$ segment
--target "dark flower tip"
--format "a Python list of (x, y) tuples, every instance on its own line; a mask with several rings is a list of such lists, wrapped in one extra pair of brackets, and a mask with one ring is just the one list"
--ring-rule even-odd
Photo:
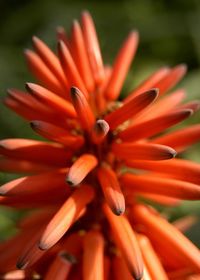
[(75, 187), (77, 185), (71, 180), (69, 180), (71, 179), (67, 177), (66, 179), (66, 183), (71, 187)]
[(73, 86), (72, 86), (70, 90), (71, 91), (71, 95), (74, 96), (80, 93), (80, 91), (77, 87)]
[(77, 263), (77, 261), (76, 257), (66, 252), (61, 252), (60, 251), (59, 256), (64, 259), (73, 264)]
[(125, 211), (125, 208), (114, 208), (116, 209), (112, 209), (113, 213), (118, 216), (122, 215)]
[(19, 260), (16, 264), (16, 268), (22, 270), (26, 268), (28, 263), (27, 262), (25, 263), (24, 264), (23, 260)]

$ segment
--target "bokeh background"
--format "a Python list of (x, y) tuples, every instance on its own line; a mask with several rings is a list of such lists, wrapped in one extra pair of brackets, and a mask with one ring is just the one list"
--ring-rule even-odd
[[(130, 30), (135, 29), (139, 30), (140, 36), (140, 45), (122, 93), (125, 94), (160, 66), (167, 65), (172, 66), (185, 62), (188, 66), (188, 74), (179, 85), (188, 91), (188, 100), (200, 98), (200, 1), (196, 0), (140, 0), (136, 1), (130, 0), (119, 1), (115, 0), (95, 1), (58, 0), (54, 1), (44, 0), (0, 0), (0, 96), (2, 100), (6, 94), (6, 89), (10, 87), (16, 87), (23, 90), (25, 82), (35, 80), (28, 72), (23, 55), (23, 49), (31, 47), (31, 35), (36, 35), (46, 42), (50, 47), (56, 51), (55, 30), (57, 26), (64, 26), (69, 32), (72, 20), (79, 17), (82, 10), (89, 9), (95, 21), (105, 62), (112, 63), (114, 57), (123, 40)], [(3, 106), (1, 101), (0, 108), (0, 139), (15, 137), (39, 138), (30, 130), (29, 124)], [(15, 211), (0, 206), (0, 241), (5, 239), (16, 231), (15, 223), (25, 213)], [(191, 214), (200, 215), (200, 202), (184, 202), (180, 207), (160, 209), (173, 220), (183, 215)], [(200, 246), (200, 224), (198, 223), (186, 233), (194, 242)], [(200, 163), (200, 145), (196, 144), (184, 155), (188, 158)], [(16, 176), (16, 174), (6, 174), (0, 173), (0, 185)], [(200, 114), (196, 114), (187, 123), (198, 123)]]

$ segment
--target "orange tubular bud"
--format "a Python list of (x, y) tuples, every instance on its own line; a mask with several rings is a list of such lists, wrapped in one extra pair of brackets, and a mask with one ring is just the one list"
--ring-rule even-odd
[(45, 275), (44, 280), (63, 280), (67, 279), (67, 278), (74, 263), (76, 262), (74, 258), (70, 256), (67, 252), (63, 251), (56, 256), (50, 267)]
[(182, 102), (186, 95), (185, 91), (183, 89), (179, 89), (174, 92), (163, 97), (164, 98), (159, 99), (149, 107), (140, 114), (137, 115), (135, 119), (134, 117), (134, 123), (138, 124), (144, 121), (149, 120), (153, 118), (159, 117), (170, 112), (175, 109), (180, 109), (178, 110), (185, 109), (191, 109), (189, 108), (180, 108), (180, 103)]
[(67, 176), (67, 180), (66, 178), (67, 183), (71, 186), (76, 186), (81, 183), (84, 178), (97, 166), (98, 162), (95, 156), (94, 156), (90, 154), (84, 154), (78, 158), (70, 168), (68, 173)]
[(190, 109), (194, 111), (192, 112), (195, 112), (199, 110), (200, 108), (200, 101), (198, 100), (193, 100), (193, 101), (183, 104), (180, 106), (179, 107), (179, 108), (184, 109)]
[(94, 81), (91, 70), (90, 66), (83, 36), (81, 28), (78, 22), (78, 21), (75, 20), (73, 23), (72, 28), (72, 36), (73, 52), (75, 61), (80, 72), (80, 74), (86, 86), (87, 90), (92, 94), (95, 86)]
[(140, 85), (129, 94), (128, 95), (124, 100), (125, 103), (130, 101), (131, 99), (136, 97), (138, 95), (148, 90), (150, 89), (148, 88), (155, 88), (156, 83), (162, 79), (164, 77), (170, 72), (170, 69), (168, 67), (164, 67), (159, 69), (155, 72), (149, 77)]
[(2, 275), (1, 274), (1, 279), (4, 280), (21, 280), (26, 279), (26, 275), (24, 271), (20, 270), (14, 270), (9, 272), (8, 272)]
[(105, 138), (109, 131), (109, 127), (108, 123), (104, 120), (99, 119), (99, 120), (95, 121), (97, 122), (95, 123), (91, 134), (92, 140), (95, 144), (98, 144), (102, 142)]
[(125, 210), (125, 200), (118, 181), (116, 174), (113, 170), (108, 167), (103, 166), (98, 169), (97, 176), (104, 194), (106, 201), (113, 212), (114, 214), (119, 215), (123, 214)]
[(114, 143), (112, 146), (112, 150), (115, 155), (120, 158), (127, 160), (149, 160), (153, 161), (162, 160), (166, 160), (175, 157), (176, 153), (177, 152), (173, 149), (167, 146), (155, 144), (137, 143), (139, 144), (131, 143)]
[(117, 217), (117, 216), (113, 214), (109, 207), (105, 204), (104, 203), (103, 208), (104, 212), (110, 224), (116, 244), (120, 250), (132, 276), (137, 280), (141, 280), (143, 276), (143, 263), (141, 254), (137, 240), (134, 232), (126, 217), (125, 216), (121, 216)]
[(78, 259), (80, 254), (82, 253), (82, 247), (83, 239), (84, 235), (83, 235), (79, 232), (75, 232), (66, 237), (62, 243), (62, 248), (66, 251), (71, 255)]
[(88, 55), (89, 60), (92, 72), (94, 76), (94, 79), (97, 85), (101, 84), (104, 79), (104, 68), (101, 53), (98, 39), (95, 28), (91, 15), (86, 11), (82, 13), (82, 27), (85, 44)]
[(128, 71), (130, 67), (132, 61), (137, 49), (139, 37), (138, 32), (134, 31), (129, 34), (129, 35), (127, 39), (126, 39), (118, 53), (113, 66), (113, 70), (104, 94), (110, 100), (115, 100), (118, 98)]
[(84, 144), (84, 140), (82, 136), (78, 136), (72, 135), (69, 131), (64, 129), (61, 127), (54, 125), (51, 124), (47, 122), (39, 121), (33, 121), (29, 124), (31, 124), (32, 129), (42, 136), (50, 140), (52, 140), (60, 143), (68, 147), (73, 147), (73, 149), (79, 148)]
[(47, 164), (51, 166), (66, 166), (66, 161), (69, 157), (70, 156), (71, 158), (71, 152), (66, 151), (62, 145), (57, 143), (49, 143), (40, 141), (25, 139), (6, 139), (0, 141), (0, 154), (9, 157), (17, 159), (22, 159), (28, 160), (42, 164)]
[(36, 78), (38, 80), (46, 87), (56, 93), (60, 95), (64, 95), (65, 94), (65, 90), (57, 79), (54, 75), (45, 64), (43, 61), (37, 54), (30, 50), (25, 50), (25, 56), (30, 70)]
[(163, 195), (180, 199), (191, 200), (196, 200), (200, 199), (200, 187), (197, 185), (190, 183), (172, 179), (159, 177), (155, 176), (141, 175), (128, 174), (124, 174), (121, 178), (121, 183), (124, 189), (126, 189), (128, 193), (140, 192), (144, 192)]
[(108, 123), (110, 125), (111, 129), (114, 129), (121, 124), (127, 120), (131, 118), (144, 109), (154, 101), (158, 95), (158, 90), (156, 89), (152, 89), (148, 91), (141, 94), (129, 102), (126, 103), (116, 110), (106, 116), (105, 119)]
[(102, 279), (107, 280), (111, 279), (110, 278), (111, 272), (111, 262), (110, 258), (106, 255), (104, 255), (104, 278)]
[(8, 89), (8, 95), (3, 101), (5, 105), (9, 107), (22, 117), (28, 120), (32, 120), (38, 118), (41, 120), (47, 120), (45, 121), (55, 122), (55, 112), (45, 104), (43, 104), (32, 96), (24, 92), (14, 89)]
[(146, 206), (142, 205), (136, 205), (133, 209), (132, 214), (136, 222), (141, 224), (145, 227), (146, 231), (152, 233), (155, 238), (159, 238), (159, 242), (162, 243), (169, 249), (173, 252), (174, 251), (179, 254), (179, 256), (185, 264), (185, 265), (189, 266), (193, 269), (198, 272), (200, 271), (200, 253), (197, 247), (191, 243), (192, 242), (188, 239), (179, 231), (172, 225), (167, 221), (153, 212), (149, 210)]
[(34, 36), (32, 40), (33, 40), (33, 45), (36, 51), (46, 65), (50, 70), (57, 78), (64, 87), (64, 89), (69, 90), (69, 86), (66, 79), (59, 61), (57, 57), (44, 42), (35, 36)]
[(13, 111), (17, 114), (23, 118), (27, 120), (31, 120), (36, 118), (38, 117), (37, 110), (31, 109), (29, 108), (28, 110), (27, 107), (25, 105), (17, 100), (16, 100), (11, 97), (5, 97), (3, 101), (4, 105), (11, 109)]
[(96, 231), (89, 231), (85, 236), (83, 242), (83, 280), (103, 280), (104, 278), (104, 241), (103, 237), (101, 233)]
[(42, 250), (46, 250), (50, 248), (60, 240), (70, 227), (75, 221), (84, 208), (94, 197), (94, 189), (87, 185), (85, 185), (80, 188), (74, 191), (72, 195), (68, 198), (61, 208), (58, 211), (49, 223), (46, 228), (40, 240), (39, 244), (39, 248)]
[(24, 160), (14, 159), (9, 158), (0, 156), (0, 171), (10, 173), (20, 173), (24, 174), (27, 173), (32, 174), (39, 173), (51, 170), (53, 167), (48, 165), (42, 164)]
[(197, 274), (189, 276), (185, 279), (188, 280), (200, 280), (200, 274)]
[[(159, 117), (157, 117), (129, 127), (125, 130), (119, 133), (119, 137), (125, 141), (136, 141), (143, 138), (147, 138), (159, 133), (172, 126), (175, 125), (180, 122), (189, 117), (192, 113), (192, 111), (188, 109), (183, 109), (185, 110), (179, 110), (173, 111)], [(150, 129), (148, 130), (145, 128), (149, 127)], [(165, 145), (167, 145), (171, 147), (171, 145), (167, 144)]]
[(85, 85), (81, 77), (73, 59), (66, 45), (61, 41), (59, 41), (58, 46), (58, 53), (60, 58), (60, 62), (62, 66), (64, 72), (68, 80), (70, 85), (77, 86), (83, 92), (86, 97), (88, 97), (88, 93), (85, 87)]
[(185, 216), (178, 219), (173, 222), (173, 224), (179, 231), (184, 232), (191, 228), (194, 225), (198, 222), (198, 218), (197, 216), (187, 215), (189, 216)]
[(133, 278), (129, 271), (127, 266), (122, 257), (120, 256), (115, 256), (112, 260), (112, 270), (114, 275), (114, 279), (117, 280), (133, 280)]
[[(43, 256), (45, 252), (40, 250), (39, 250), (36, 244), (36, 240), (34, 240), (34, 244), (32, 244), (32, 240), (26, 247), (23, 254), (21, 256), (18, 260), (16, 266), (19, 269), (25, 269), (31, 266), (35, 263)], [(39, 236), (36, 237), (39, 238)]]
[(49, 193), (57, 188), (57, 192), (59, 192), (62, 188), (66, 189), (66, 194), (70, 193), (69, 187), (68, 189), (64, 180), (66, 175), (67, 169), (60, 169), (62, 170), (58, 170), (44, 173), (37, 175), (28, 176), (15, 179), (1, 186), (0, 191), (0, 195), (9, 196), (20, 196), (29, 195), (44, 194), (49, 191)]
[(65, 45), (69, 47), (69, 41), (67, 37), (67, 35), (64, 28), (65, 27), (59, 26), (56, 28), (56, 33), (58, 41), (62, 41), (66, 44)]
[(151, 244), (149, 239), (144, 235), (138, 235), (138, 239), (142, 254), (143, 258), (149, 272), (152, 279), (167, 280), (169, 279), (158, 257)]
[(95, 117), (91, 108), (84, 95), (78, 88), (74, 87), (72, 87), (71, 90), (71, 99), (75, 109), (78, 117), (83, 128), (87, 130), (87, 132), (91, 132), (92, 129), (95, 123)]
[(53, 120), (52, 119), (54, 115), (54, 112), (44, 104), (39, 101), (29, 94), (26, 93), (17, 89), (9, 89), (7, 90), (9, 97), (10, 97), (15, 100), (19, 103), (27, 107), (27, 109), (30, 109), (35, 111), (37, 116), (39, 117), (43, 119), (45, 119), (44, 118)]
[(156, 83), (155, 88), (156, 86), (159, 90), (160, 95), (161, 95), (165, 93), (171, 89), (173, 87), (182, 79), (185, 74), (187, 70), (187, 66), (185, 64), (182, 64), (178, 65), (172, 69), (171, 70), (170, 72), (159, 81)]
[[(137, 192), (137, 196), (142, 197), (155, 202), (162, 205), (167, 206), (177, 206), (182, 202), (181, 200), (176, 198), (163, 195), (160, 195), (156, 193), (157, 194), (145, 192), (140, 191), (142, 192)], [(130, 196), (129, 196), (130, 198), (132, 197)]]
[(147, 170), (163, 174), (166, 174), (172, 178), (178, 179), (191, 182), (195, 184), (200, 184), (200, 164), (192, 162), (187, 160), (179, 159), (172, 159), (174, 160), (158, 162), (152, 161), (126, 161), (127, 165), (134, 168), (138, 168), (140, 169)]
[(26, 86), (27, 90), (37, 99), (38, 99), (46, 104), (52, 109), (57, 111), (58, 113), (63, 115), (63, 113), (65, 117), (69, 117), (74, 118), (76, 117), (76, 113), (73, 107), (69, 102), (62, 98), (58, 96), (54, 93), (48, 90), (47, 89), (36, 84), (31, 83), (27, 83)]
[(151, 142), (156, 143), (167, 145), (168, 145), (173, 148), (180, 152), (184, 151), (187, 147), (199, 141), (200, 139), (200, 125), (198, 124), (196, 125), (192, 125), (186, 128), (183, 128), (156, 138)]

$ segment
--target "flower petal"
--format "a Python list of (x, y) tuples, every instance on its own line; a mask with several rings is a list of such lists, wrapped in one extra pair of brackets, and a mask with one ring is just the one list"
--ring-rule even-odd
[(66, 166), (66, 162), (70, 157), (71, 159), (72, 153), (65, 149), (61, 144), (55, 143), (49, 143), (35, 140), (25, 139), (15, 138), (17, 139), (5, 139), (0, 141), (0, 154), (9, 157), (16, 159), (28, 160), (29, 161), (37, 162), (41, 164), (47, 164), (51, 166)]
[(126, 39), (118, 53), (113, 66), (113, 70), (104, 93), (106, 97), (110, 100), (115, 100), (118, 98), (128, 71), (130, 67), (133, 58), (136, 52), (138, 44), (139, 37), (138, 32), (134, 31), (129, 34), (129, 35), (127, 39)]
[(103, 166), (98, 169), (97, 173), (98, 179), (99, 181), (105, 197), (106, 201), (113, 212), (114, 214), (119, 215), (123, 214), (125, 210), (125, 200), (119, 183), (116, 174), (111, 168), (104, 166)]
[(144, 109), (155, 100), (158, 95), (158, 93), (157, 89), (152, 89), (148, 91), (141, 94), (129, 102), (126, 103), (119, 108), (109, 114), (105, 117), (105, 119), (108, 123), (110, 125), (111, 129), (114, 129), (121, 124), (127, 120), (131, 118)]
[(30, 70), (39, 82), (40, 82), (46, 87), (56, 93), (63, 96), (65, 92), (65, 90), (58, 80), (50, 70), (45, 64), (41, 58), (34, 52), (30, 50), (25, 50), (25, 56)]
[(143, 275), (143, 263), (142, 258), (135, 234), (131, 226), (125, 216), (119, 216), (119, 217), (113, 214), (109, 207), (105, 204), (104, 203), (103, 209), (106, 216), (110, 224), (112, 231), (114, 239), (121, 252), (124, 259), (125, 260), (130, 272), (133, 277), (138, 280), (142, 279)]
[(65, 44), (61, 41), (59, 41), (58, 46), (58, 52), (61, 64), (64, 72), (69, 82), (69, 85), (78, 87), (83, 92), (86, 97), (88, 97), (88, 93), (84, 83), (77, 68), (73, 59), (70, 52)]
[(192, 125), (186, 128), (183, 128), (169, 133), (159, 137), (156, 138), (151, 142), (165, 145), (168, 145), (173, 148), (180, 152), (184, 151), (187, 147), (199, 141), (200, 139), (200, 125), (198, 124), (196, 125)]
[(26, 86), (27, 90), (37, 99), (38, 99), (46, 104), (48, 104), (49, 107), (59, 113), (58, 114), (58, 115), (61, 114), (65, 116), (65, 117), (69, 117), (73, 118), (76, 117), (76, 114), (74, 109), (72, 105), (66, 100), (58, 96), (54, 93), (48, 90), (47, 89), (36, 84), (31, 83), (27, 83)]
[(30, 123), (33, 130), (35, 130), (37, 133), (46, 138), (62, 144), (65, 146), (70, 147), (74, 149), (80, 148), (84, 143), (84, 138), (81, 136), (76, 135), (78, 136), (73, 135), (67, 130), (60, 127), (47, 122), (34, 120)]
[(34, 48), (43, 61), (50, 70), (60, 82), (62, 85), (66, 90), (67, 91), (69, 91), (69, 86), (66, 78), (64, 74), (61, 66), (59, 61), (57, 57), (44, 42), (37, 37), (35, 36), (34, 35), (32, 39)]
[(166, 178), (159, 177), (155, 176), (141, 175), (128, 174), (124, 174), (123, 176), (122, 174), (120, 181), (122, 185), (124, 190), (125, 190), (130, 194), (136, 192), (144, 192), (163, 195), (180, 199), (191, 200), (199, 200), (200, 198), (200, 187), (197, 185), (187, 182)]
[(149, 90), (151, 88), (155, 88), (156, 83), (162, 79), (164, 77), (170, 72), (170, 69), (167, 67), (162, 67), (156, 71), (149, 77), (143, 82), (135, 89), (129, 94), (128, 95), (124, 100), (125, 103), (130, 101), (131, 99), (136, 97), (138, 95), (144, 92)]
[(44, 280), (64, 280), (68, 277), (74, 261), (73, 260), (65, 251), (61, 251), (55, 258), (53, 262), (51, 263), (50, 267), (47, 271), (45, 275)]
[(76, 186), (81, 183), (84, 178), (96, 167), (98, 162), (96, 157), (91, 154), (84, 154), (80, 156), (69, 169), (66, 180), (67, 182), (70, 186)]
[(139, 144), (133, 143), (114, 143), (112, 146), (112, 150), (115, 155), (120, 158), (128, 160), (150, 160), (154, 161), (161, 160), (166, 160), (172, 158), (176, 155), (176, 151), (173, 149), (167, 146), (155, 144), (137, 143)]
[(85, 185), (80, 188), (74, 191), (74, 192), (66, 201), (58, 211), (46, 227), (46, 228), (40, 240), (39, 244), (39, 248), (42, 250), (46, 250), (50, 248), (60, 240), (70, 227), (75, 221), (78, 216), (85, 206), (93, 199), (94, 195), (94, 189), (87, 185)]
[(174, 178), (185, 181), (188, 181), (199, 185), (200, 183), (200, 164), (191, 161), (180, 159), (172, 159), (174, 160), (158, 162), (152, 161), (127, 161), (126, 164), (131, 167), (145, 170), (154, 171), (162, 174), (166, 174), (171, 177)]
[(72, 87), (71, 90), (71, 99), (75, 109), (78, 117), (80, 121), (83, 128), (87, 130), (87, 132), (91, 132), (93, 125), (94, 127), (95, 121), (95, 117), (93, 112), (87, 100), (84, 95), (78, 88), (74, 87)]
[(104, 278), (104, 269), (103, 265), (104, 261), (103, 254), (104, 256), (104, 241), (103, 237), (101, 233), (93, 230), (92, 232), (92, 230), (85, 234), (83, 245), (83, 280), (95, 280), (93, 279), (103, 280)]
[(159, 258), (153, 248), (149, 239), (144, 235), (140, 235), (142, 234), (138, 235), (139, 246), (140, 246), (143, 258), (152, 279), (167, 280), (169, 279), (159, 259)]
[(159, 238), (159, 241), (172, 250), (179, 254), (179, 256), (184, 262), (184, 263), (188, 265), (196, 271), (199, 272), (200, 270), (200, 253), (197, 247), (191, 243), (192, 242), (188, 239), (179, 231), (172, 225), (158, 215), (151, 211), (144, 205), (138, 205), (133, 208), (132, 213), (134, 220), (143, 225), (150, 234), (153, 234), (155, 238)]
[[(121, 132), (118, 135), (121, 139), (127, 142), (139, 140), (143, 138), (147, 138), (159, 133), (172, 126), (175, 125), (180, 122), (189, 117), (192, 113), (192, 111), (187, 109), (183, 109), (185, 110), (179, 110), (173, 111), (167, 114), (142, 122), (138, 124), (134, 124)], [(157, 143), (167, 145), (171, 147), (174, 147), (167, 143), (161, 143), (157, 142)], [(149, 129), (146, 128), (148, 127)]]
[(93, 127), (92, 134), (91, 132), (92, 141), (96, 144), (100, 144), (105, 138), (109, 131), (109, 126), (107, 122), (104, 120), (100, 119), (96, 121)]
[(87, 89), (90, 93), (93, 93), (95, 85), (89, 62), (86, 48), (81, 28), (77, 20), (76, 19), (73, 23), (72, 27), (71, 36), (72, 43), (73, 49), (72, 47), (74, 59), (76, 63), (78, 69)]
[(84, 39), (89, 60), (92, 72), (94, 76), (94, 79), (97, 85), (101, 84), (104, 79), (104, 69), (102, 57), (98, 39), (94, 23), (90, 14), (86, 11), (84, 11), (81, 18), (82, 22), (82, 27)]

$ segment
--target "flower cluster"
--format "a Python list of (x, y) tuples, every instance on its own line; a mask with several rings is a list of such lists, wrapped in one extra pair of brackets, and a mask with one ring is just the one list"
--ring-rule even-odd
[(46, 44), (37, 37), (33, 37), (34, 51), (26, 49), (25, 54), (29, 68), (40, 84), (26, 83), (27, 93), (17, 89), (9, 89), (4, 103), (15, 112), (30, 122), (32, 129), (48, 141), (25, 139), (6, 139), (0, 141), (0, 167), (2, 171), (26, 175), (5, 184), (0, 188), (0, 203), (5, 206), (33, 210), (20, 222), (18, 234), (0, 245), (0, 267), (1, 279), (36, 279), (57, 280), (68, 279), (101, 280), (106, 279), (183, 280), (200, 279), (200, 252), (182, 233), (195, 220), (190, 216), (173, 224), (142, 200), (147, 200), (170, 206), (178, 205), (182, 200), (198, 200), (200, 196), (200, 164), (174, 157), (200, 139), (200, 124), (163, 133), (169, 128), (191, 116), (200, 107), (197, 101), (182, 104), (185, 94), (184, 90), (179, 89), (166, 95), (186, 73), (186, 65), (179, 65), (174, 68), (161, 67), (136, 88), (121, 102), (117, 101), (138, 45), (138, 33), (134, 31), (130, 33), (120, 49), (112, 66), (105, 65), (102, 58), (98, 40), (93, 21), (88, 12), (82, 12), (81, 24), (77, 21), (73, 22), (69, 37), (61, 27), (57, 29), (58, 43), (58, 56), (53, 53)]

